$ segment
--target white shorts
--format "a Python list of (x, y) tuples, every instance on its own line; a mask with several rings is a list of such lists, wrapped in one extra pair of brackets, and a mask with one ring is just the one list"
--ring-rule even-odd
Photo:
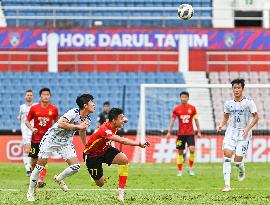
[(31, 144), (32, 133), (30, 129), (26, 128), (21, 128), (22, 135), (22, 139), (23, 145), (30, 144)]
[(246, 138), (245, 140), (241, 135), (243, 131), (241, 130), (236, 129), (232, 129), (228, 128), (226, 131), (225, 136), (223, 142), (223, 151), (224, 149), (228, 149), (234, 151), (235, 151), (235, 155), (244, 157), (247, 152), (250, 140), (252, 136), (252, 132), (250, 132)]
[(71, 143), (70, 143), (63, 145), (55, 143), (50, 140), (45, 138), (46, 139), (42, 139), (42, 141), (40, 144), (39, 150), (38, 157), (44, 159), (49, 159), (47, 158), (51, 157), (52, 153), (55, 152), (61, 156), (65, 161), (72, 158), (77, 157), (76, 151), (73, 144)]

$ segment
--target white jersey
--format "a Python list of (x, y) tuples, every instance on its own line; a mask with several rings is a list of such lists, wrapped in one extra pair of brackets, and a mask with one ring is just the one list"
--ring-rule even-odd
[[(45, 139), (50, 141), (55, 144), (64, 145), (71, 143), (71, 140), (77, 130), (71, 130), (60, 128), (58, 126), (58, 122), (56, 122), (46, 133), (43, 138), (45, 141)], [(83, 121), (88, 120), (91, 122), (91, 120), (89, 116), (88, 116), (83, 119), (81, 119), (80, 114), (80, 112), (78, 108), (73, 108), (64, 114), (59, 120), (62, 118), (66, 118), (69, 122), (71, 124), (78, 125), (82, 123)]]
[[(29, 105), (25, 103), (25, 104), (20, 105), (20, 108), (19, 115), (21, 115), (21, 130), (24, 130), (29, 128), (25, 125), (25, 124), (27, 116), (31, 107), (36, 104)], [(33, 127), (33, 120), (30, 122)]]
[(224, 113), (226, 113), (230, 114), (229, 122), (227, 130), (228, 128), (233, 129), (244, 130), (249, 124), (253, 116), (252, 114), (256, 113), (257, 111), (256, 105), (255, 104), (253, 100), (249, 98), (244, 98), (242, 101), (238, 102), (234, 101), (233, 99), (231, 100), (226, 101), (224, 107)]

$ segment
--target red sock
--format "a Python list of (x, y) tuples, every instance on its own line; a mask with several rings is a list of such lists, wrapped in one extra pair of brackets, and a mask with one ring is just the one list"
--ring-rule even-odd
[(127, 181), (127, 176), (119, 176), (119, 183), (118, 188), (124, 189)]
[(193, 160), (189, 160), (189, 167), (192, 168), (193, 166), (194, 161)]
[(183, 164), (177, 164), (178, 168), (178, 171), (182, 171), (182, 168)]
[(47, 171), (47, 168), (44, 168), (41, 172), (39, 176), (38, 182), (39, 181), (40, 182), (44, 182)]

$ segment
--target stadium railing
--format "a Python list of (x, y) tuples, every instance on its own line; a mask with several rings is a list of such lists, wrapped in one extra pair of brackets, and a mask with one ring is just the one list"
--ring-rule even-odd
[(206, 52), (206, 58), (207, 70), (208, 72), (215, 71), (240, 71), (242, 70), (247, 72), (259, 70), (264, 70), (268, 71), (270, 68), (270, 57), (269, 59), (270, 52), (268, 51), (216, 51), (214, 52)]

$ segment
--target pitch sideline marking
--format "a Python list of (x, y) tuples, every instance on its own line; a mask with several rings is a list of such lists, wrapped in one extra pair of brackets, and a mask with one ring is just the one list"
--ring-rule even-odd
[[(148, 188), (132, 188), (128, 189), (124, 189), (127, 191), (203, 191), (206, 189), (191, 189), (187, 188), (173, 189), (158, 189), (152, 188), (154, 189)], [(117, 191), (117, 189), (112, 189), (106, 188), (108, 189), (100, 188), (102, 189), (96, 188), (88, 188), (86, 189), (71, 189), (68, 191)], [(241, 190), (258, 191), (269, 191), (270, 189), (264, 188), (257, 189), (243, 188), (233, 188), (233, 190)], [(7, 192), (19, 192), (24, 190), (14, 189), (0, 189), (0, 191)], [(62, 191), (61, 189), (51, 188), (47, 189), (43, 189), (41, 190), (50, 191)], [(208, 188), (208, 190), (220, 190), (222, 189), (214, 188)]]

